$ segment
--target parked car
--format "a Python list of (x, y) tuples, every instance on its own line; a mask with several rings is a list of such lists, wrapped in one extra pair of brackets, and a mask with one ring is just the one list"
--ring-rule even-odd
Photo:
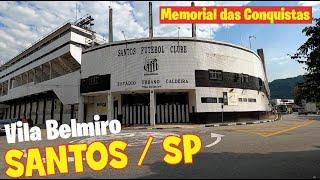
[(308, 102), (310, 103), (306, 103), (304, 107), (306, 112), (312, 114), (316, 114), (317, 112), (317, 110), (316, 103), (314, 103)]
[(18, 121), (17, 119), (7, 119), (3, 120), (0, 120), (0, 135), (4, 135), (5, 133), (5, 129), (4, 125), (14, 123)]
[(302, 114), (306, 115), (309, 114), (317, 114), (317, 110), (318, 112), (316, 105), (316, 103), (306, 103), (303, 105), (304, 106), (298, 109), (298, 113), (299, 115)]
[(288, 114), (288, 109), (286, 105), (278, 105), (277, 107), (276, 105), (277, 112), (281, 114)]
[(309, 114), (304, 110), (306, 109), (303, 108), (299, 108), (298, 111), (298, 115), (304, 114), (305, 115)]

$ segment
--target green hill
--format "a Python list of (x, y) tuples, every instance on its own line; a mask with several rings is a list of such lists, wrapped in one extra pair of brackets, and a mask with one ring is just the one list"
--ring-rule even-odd
[(299, 83), (303, 82), (304, 80), (302, 75), (299, 76), (290, 78), (282, 79), (278, 79), (271, 82), (269, 82), (270, 91), (271, 97), (271, 99), (293, 99), (293, 91), (295, 86)]

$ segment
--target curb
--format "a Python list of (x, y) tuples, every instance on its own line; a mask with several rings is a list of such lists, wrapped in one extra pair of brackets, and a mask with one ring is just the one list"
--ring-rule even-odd
[[(277, 121), (282, 120), (282, 116), (278, 114), (277, 113), (277, 117), (275, 119), (271, 120), (260, 120), (256, 121), (240, 122), (221, 123), (207, 124), (201, 125), (197, 125), (197, 127), (212, 127), (229, 126), (247, 125), (253, 124), (257, 124), (273, 122)], [(122, 129), (127, 130), (145, 130), (150, 129), (148, 130), (157, 129), (161, 130), (164, 129), (175, 129), (184, 128), (183, 125), (182, 126), (170, 127), (125, 127)]]
[(272, 122), (278, 121), (283, 119), (282, 118), (278, 113), (277, 116), (275, 119), (271, 120), (262, 120), (256, 121), (244, 122), (228, 123), (223, 123), (207, 124), (203, 126), (205, 127), (212, 127), (227, 126), (232, 126), (243, 125), (258, 124)]

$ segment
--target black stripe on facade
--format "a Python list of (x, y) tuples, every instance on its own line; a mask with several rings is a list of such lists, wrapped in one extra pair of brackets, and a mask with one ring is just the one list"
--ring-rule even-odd
[(235, 73), (229, 72), (222, 72), (222, 79), (220, 80), (214, 80), (209, 78), (209, 70), (195, 70), (195, 79), (196, 87), (215, 87), (234, 88), (245, 89), (261, 91), (267, 94), (267, 92), (264, 84), (261, 78), (256, 77), (248, 75), (247, 74), (248, 80), (244, 82), (241, 79), (242, 74)]
[(87, 78), (83, 79), (81, 79), (80, 89), (80, 93), (84, 93), (93, 92), (101, 91), (110, 90), (110, 74), (105, 74), (107, 75), (97, 75), (91, 76)]

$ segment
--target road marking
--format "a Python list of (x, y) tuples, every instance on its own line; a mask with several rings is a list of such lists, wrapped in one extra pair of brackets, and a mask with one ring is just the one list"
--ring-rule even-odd
[(222, 138), (224, 135), (219, 134), (211, 133), (211, 138), (217, 137), (215, 138), (217, 138), (215, 142), (214, 140), (214, 142), (210, 144), (205, 146), (205, 147), (209, 148), (219, 143), (222, 139)]
[(316, 121), (312, 120), (309, 120), (307, 121), (306, 122), (296, 126), (286, 129), (282, 130), (266, 135), (263, 136), (265, 137), (269, 137), (280, 134), (290, 131), (291, 131), (298, 128), (310, 125), (311, 124)]
[(69, 142), (70, 144), (73, 143), (84, 143), (89, 144), (95, 141), (99, 141), (108, 143), (111, 141), (119, 139), (125, 140), (128, 144), (129, 148), (131, 146), (144, 146), (145, 144), (145, 140), (150, 136), (154, 137), (152, 144), (157, 144), (161, 143), (164, 138), (170, 135), (176, 136), (180, 136), (178, 134), (169, 132), (133, 132), (131, 133), (127, 133), (111, 134), (102, 136), (86, 137), (88, 138), (77, 139)]
[(154, 138), (153, 138), (151, 135), (148, 139), (143, 151), (143, 152), (140, 157), (138, 164), (138, 166), (141, 166), (149, 149), (152, 142)]
[[(308, 120), (301, 123), (296, 123), (292, 124), (295, 125), (288, 128), (287, 129), (288, 125), (278, 125), (274, 127), (268, 127), (266, 131), (264, 128), (263, 130), (262, 127), (255, 127), (243, 129), (235, 129), (235, 131), (239, 132), (243, 132), (251, 134), (259, 135), (263, 137), (269, 137), (287, 132), (299, 128), (306, 126), (314, 122), (314, 120)], [(280, 128), (284, 128), (286, 129), (276, 130)], [(290, 124), (289, 125), (290, 127)]]

